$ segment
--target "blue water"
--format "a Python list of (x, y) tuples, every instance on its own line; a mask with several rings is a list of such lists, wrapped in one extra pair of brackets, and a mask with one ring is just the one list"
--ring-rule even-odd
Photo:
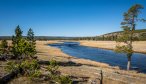
[[(115, 53), (114, 51), (110, 50), (103, 49), (97, 48), (88, 47), (77, 45), (67, 45), (63, 43), (58, 43), (60, 44), (52, 44), (48, 45), (51, 46), (59, 48), (65, 53), (72, 56), (80, 58), (89, 59), (94, 61), (106, 63), (112, 66), (118, 66), (122, 69), (126, 69), (127, 63), (127, 56), (124, 54)], [(146, 73), (146, 54), (134, 53), (131, 59), (131, 67), (138, 67), (138, 71), (144, 73)]]

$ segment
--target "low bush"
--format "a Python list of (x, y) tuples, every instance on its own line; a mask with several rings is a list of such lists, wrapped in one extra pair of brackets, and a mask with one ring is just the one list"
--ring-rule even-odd
[(25, 75), (27, 76), (34, 77), (39, 77), (40, 73), (39, 69), (40, 67), (37, 61), (38, 60), (26, 60), (22, 62), (20, 66), (23, 70)]
[(53, 81), (58, 84), (72, 84), (72, 80), (68, 77), (70, 76), (63, 76), (57, 73), (59, 67), (57, 62), (55, 60), (51, 60), (49, 65), (48, 65), (47, 69), (49, 72), (49, 74), (48, 74), (52, 81)]
[(7, 65), (5, 68), (7, 72), (11, 72), (16, 70), (20, 68), (20, 66), (17, 62), (13, 61), (9, 61), (8, 60)]
[(48, 75), (52, 75), (56, 74), (59, 67), (58, 64), (55, 60), (51, 60), (49, 66), (48, 64), (47, 70), (48, 70), (50, 74)]
[(23, 69), (22, 70), (23, 74), (26, 76), (30, 77), (32, 79), (36, 77), (38, 77), (42, 74), (41, 73), (39, 70), (40, 67), (37, 61), (38, 60), (25, 60), (19, 63), (15, 61), (16, 62), (12, 61), (8, 62), (7, 64), (8, 66), (6, 68), (7, 71), (10, 72), (17, 70)]
[(68, 77), (70, 76), (59, 76), (56, 81), (60, 84), (72, 84), (74, 82)]

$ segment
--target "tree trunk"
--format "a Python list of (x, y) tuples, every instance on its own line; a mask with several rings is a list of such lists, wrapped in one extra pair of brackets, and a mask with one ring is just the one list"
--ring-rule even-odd
[(131, 58), (132, 54), (128, 55), (127, 56), (128, 60), (127, 65), (127, 70), (130, 70), (131, 66)]
[(100, 84), (103, 84), (103, 74), (102, 69), (100, 73), (101, 77), (100, 80)]
[(131, 64), (131, 60), (128, 60), (127, 66), (127, 70), (130, 70)]

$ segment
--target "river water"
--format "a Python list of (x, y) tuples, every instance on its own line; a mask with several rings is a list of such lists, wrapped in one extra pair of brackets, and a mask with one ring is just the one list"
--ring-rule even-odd
[[(65, 43), (60, 43), (56, 44), (49, 44), (49, 46), (51, 46), (56, 47), (60, 49), (65, 53), (71, 56), (77, 57), (80, 58), (88, 59), (99, 62), (106, 63), (112, 66), (118, 66), (122, 69), (126, 69), (127, 63), (127, 56), (124, 54), (115, 53), (114, 51), (110, 50), (103, 49), (97, 48), (88, 47), (84, 46), (71, 44), (69, 45)], [(138, 68), (137, 71), (144, 73), (146, 73), (146, 54), (136, 53), (134, 53), (131, 59), (131, 67), (133, 67), (134, 69), (134, 67)]]

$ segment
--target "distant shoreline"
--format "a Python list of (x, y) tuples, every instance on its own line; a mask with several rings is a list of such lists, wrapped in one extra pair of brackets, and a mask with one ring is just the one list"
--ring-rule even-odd
[[(79, 42), (81, 46), (85, 46), (90, 47), (97, 48), (110, 50), (114, 50), (116, 43), (115, 41), (76, 41)], [(135, 41), (133, 44), (134, 53), (137, 53), (146, 54), (146, 44), (145, 46), (146, 42), (146, 41)]]
[[(114, 49), (108, 48), (95, 47), (86, 45), (80, 45), (83, 46), (95, 48), (97, 48), (109, 50), (113, 50), (114, 52)], [(134, 51), (134, 53), (146, 54), (146, 52)]]

